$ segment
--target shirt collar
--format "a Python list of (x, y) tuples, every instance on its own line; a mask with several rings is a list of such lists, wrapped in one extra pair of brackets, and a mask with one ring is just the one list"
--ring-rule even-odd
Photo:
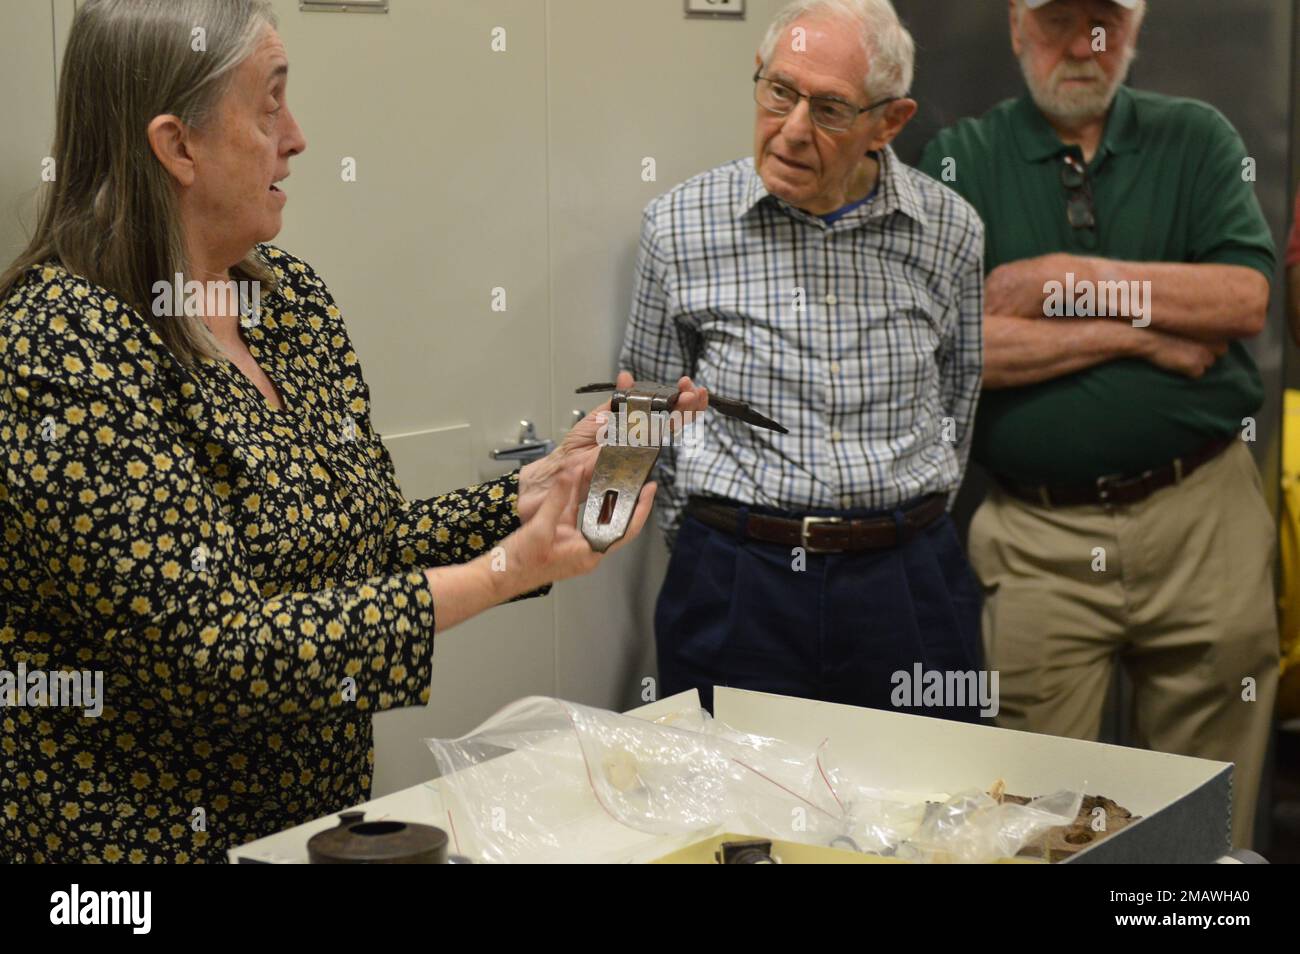
[[(901, 165), (890, 145), (876, 155), (880, 165), (877, 194), (872, 202), (853, 210), (835, 223), (858, 221), (863, 222), (895, 212), (900, 212), (915, 220), (924, 228), (927, 224), (927, 218), (912, 182), (901, 170)], [(768, 192), (751, 159), (746, 165), (746, 178), (736, 212), (736, 219), (744, 217), (765, 200), (794, 216), (820, 221), (817, 217), (796, 208)]]
[[(1030, 162), (1038, 162), (1061, 155), (1067, 148), (1028, 93), (1018, 100), (1013, 109), (1013, 136), (1022, 158)], [(1118, 90), (1109, 110), (1104, 134), (1098, 152), (1113, 154), (1135, 151), (1139, 144), (1137, 115), (1131, 92), (1122, 84)]]

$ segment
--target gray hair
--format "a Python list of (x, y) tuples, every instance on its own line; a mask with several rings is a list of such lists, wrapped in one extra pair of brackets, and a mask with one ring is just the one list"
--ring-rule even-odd
[(792, 23), (808, 15), (830, 15), (849, 19), (859, 26), (863, 48), (868, 58), (868, 71), (863, 80), (864, 89), (869, 98), (897, 96), (902, 97), (909, 92), (914, 74), (915, 44), (913, 38), (903, 25), (889, 0), (794, 0), (779, 12), (769, 27), (758, 52), (765, 67), (769, 63), (783, 34)]
[[(196, 129), (208, 122), (239, 65), (255, 50), (265, 29), (277, 25), (269, 0), (87, 0), (78, 10), (70, 30), (58, 88), (55, 137), (52, 152), (58, 174), (42, 197), (37, 225), (29, 245), (0, 276), (1, 302), (30, 266), (58, 259), (66, 269), (116, 293), (151, 325), (178, 361), (191, 366), (199, 357), (224, 358), (224, 352), (203, 321), (157, 317), (149, 307), (154, 283), (189, 271), (173, 180), (152, 152), (146, 129), (155, 116), (172, 114)], [(253, 251), (230, 271), (238, 278), (260, 281), (263, 288), (275, 288), (274, 272)]]

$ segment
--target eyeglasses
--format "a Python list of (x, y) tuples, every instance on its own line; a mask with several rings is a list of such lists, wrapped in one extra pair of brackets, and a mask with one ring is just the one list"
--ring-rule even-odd
[(1097, 226), (1091, 181), (1086, 168), (1077, 157), (1071, 154), (1064, 154), (1060, 171), (1061, 181), (1067, 192), (1067, 218), (1071, 227), (1077, 230), (1089, 230), (1086, 235), (1093, 236)]
[(808, 99), (810, 116), (814, 123), (827, 131), (846, 132), (861, 115), (902, 98), (898, 96), (889, 97), (866, 107), (860, 107), (842, 100), (831, 97), (806, 95), (785, 84), (761, 76), (761, 69), (754, 74), (756, 102), (765, 109), (777, 115), (786, 115), (792, 112), (802, 99)]

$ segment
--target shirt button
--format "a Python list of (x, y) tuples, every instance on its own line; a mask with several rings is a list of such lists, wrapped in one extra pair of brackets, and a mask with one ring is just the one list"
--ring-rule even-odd
[(840, 373), (841, 367), (838, 362), (832, 362), (829, 369), (832, 374), (837, 375)]
[(838, 302), (838, 297), (834, 294), (827, 294), (824, 299), (826, 305), (836, 305)]
[(840, 499), (840, 505), (842, 509), (850, 509), (852, 505), (852, 499), (848, 496), (842, 496)]
[(830, 436), (831, 440), (837, 442), (841, 440), (842, 435), (839, 430), (833, 430)]

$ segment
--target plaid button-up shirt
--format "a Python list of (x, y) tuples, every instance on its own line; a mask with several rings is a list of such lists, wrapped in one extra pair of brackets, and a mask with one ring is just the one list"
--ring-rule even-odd
[(712, 413), (705, 414), (690, 445), (662, 450), (657, 471), (659, 521), (671, 544), (689, 494), (711, 495), (791, 511), (885, 508), (936, 491), (955, 496), (966, 463), (982, 370), (983, 226), (973, 208), (948, 188), (901, 163), (886, 147), (876, 197), (830, 224), (767, 193), (751, 158), (739, 159), (692, 178), (649, 203), (644, 213), (631, 314), (620, 361), (636, 378), (671, 383), (684, 373), (721, 396), (743, 400), (790, 429), (785, 436)]

